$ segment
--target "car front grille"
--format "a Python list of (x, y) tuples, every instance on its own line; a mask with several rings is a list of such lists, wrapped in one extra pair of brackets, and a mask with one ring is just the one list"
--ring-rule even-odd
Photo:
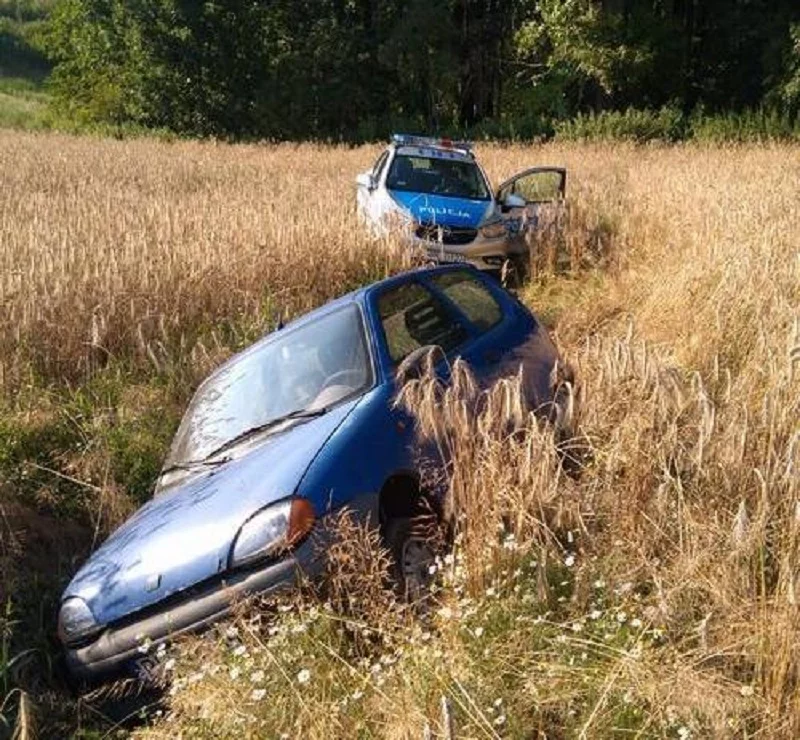
[(422, 223), (417, 226), (415, 233), (417, 237), (423, 239), (434, 242), (449, 245), (463, 245), (471, 243), (476, 237), (478, 232), (477, 229), (465, 227), (454, 227), (431, 223)]

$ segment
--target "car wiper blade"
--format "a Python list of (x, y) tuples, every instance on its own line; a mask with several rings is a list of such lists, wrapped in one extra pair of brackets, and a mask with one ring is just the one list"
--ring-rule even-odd
[(279, 417), (272, 419), (266, 423), (255, 426), (245, 430), (226, 442), (207, 457), (206, 460), (225, 451), (247, 439), (251, 438), (290, 420), (310, 419), (326, 414), (328, 410), (327, 406), (315, 409), (299, 409)]
[(160, 472), (160, 476), (179, 470), (188, 471), (199, 468), (210, 467), (216, 467), (226, 463), (230, 460), (229, 456), (224, 458), (211, 460), (207, 458), (202, 460), (191, 460), (173, 464), (164, 469)]

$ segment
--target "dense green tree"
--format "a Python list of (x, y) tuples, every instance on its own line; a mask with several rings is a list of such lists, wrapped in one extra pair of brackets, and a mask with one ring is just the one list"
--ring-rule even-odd
[(391, 128), (455, 130), (496, 121), (510, 130), (545, 130), (554, 121), (588, 112), (669, 106), (688, 114), (699, 106), (711, 111), (736, 111), (767, 104), (797, 115), (800, 98), (800, 7), (795, 0), (408, 0), (214, 0), (59, 0), (49, 24), (47, 47), (56, 65), (52, 80), (60, 104), (70, 114), (90, 120), (139, 123), (197, 135), (294, 138), (315, 137), (354, 139), (384, 135)]

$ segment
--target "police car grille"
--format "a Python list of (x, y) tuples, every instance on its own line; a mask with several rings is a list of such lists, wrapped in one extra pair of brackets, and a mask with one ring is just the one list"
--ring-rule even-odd
[(416, 236), (420, 238), (439, 243), (439, 231), (441, 228), (441, 243), (452, 245), (463, 245), (472, 242), (477, 236), (477, 229), (472, 228), (443, 226), (431, 223), (421, 223), (416, 230)]

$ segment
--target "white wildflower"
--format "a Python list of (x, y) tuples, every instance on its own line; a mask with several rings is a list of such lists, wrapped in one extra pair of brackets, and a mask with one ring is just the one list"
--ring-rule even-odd
[(627, 620), (627, 614), (623, 611), (621, 611), (617, 613), (616, 617), (617, 621), (621, 624), (625, 623)]
[(630, 625), (634, 628), (639, 628), (642, 626), (642, 622), (639, 618), (635, 618), (631, 620)]
[(235, 667), (236, 668), (232, 668), (229, 672), (229, 675), (230, 679), (236, 681), (239, 677), (241, 672), (239, 668)]
[(311, 677), (311, 672), (307, 669), (301, 669), (297, 675), (297, 680), (300, 684), (304, 684), (308, 683)]
[(265, 674), (263, 670), (258, 670), (251, 674), (250, 679), (251, 683), (260, 683), (264, 680)]
[(601, 618), (602, 614), (601, 610), (595, 609), (589, 614), (590, 619), (594, 620), (595, 621)]
[(484, 628), (479, 626), (473, 631), (474, 636), (478, 638), (482, 637), (482, 636), (484, 632)]
[(251, 697), (252, 701), (260, 701), (264, 698), (266, 694), (266, 690), (262, 688), (252, 690)]
[(505, 715), (502, 714), (500, 715), (494, 719), (493, 724), (496, 726), (501, 726), (505, 723), (506, 719)]
[(754, 689), (752, 685), (744, 685), (740, 687), (740, 694), (744, 697), (750, 697), (754, 695)]
[(604, 580), (600, 579), (594, 581), (593, 585), (595, 589), (600, 590), (604, 588), (605, 588), (606, 584)]
[(744, 544), (750, 524), (744, 499), (742, 499), (735, 516), (731, 536), (735, 547), (739, 547)]
[(240, 657), (245, 655), (247, 651), (246, 647), (243, 645), (238, 645), (233, 651), (233, 655), (237, 657)]
[(567, 567), (571, 567), (575, 564), (575, 559), (574, 555), (570, 554), (565, 558), (564, 563)]

